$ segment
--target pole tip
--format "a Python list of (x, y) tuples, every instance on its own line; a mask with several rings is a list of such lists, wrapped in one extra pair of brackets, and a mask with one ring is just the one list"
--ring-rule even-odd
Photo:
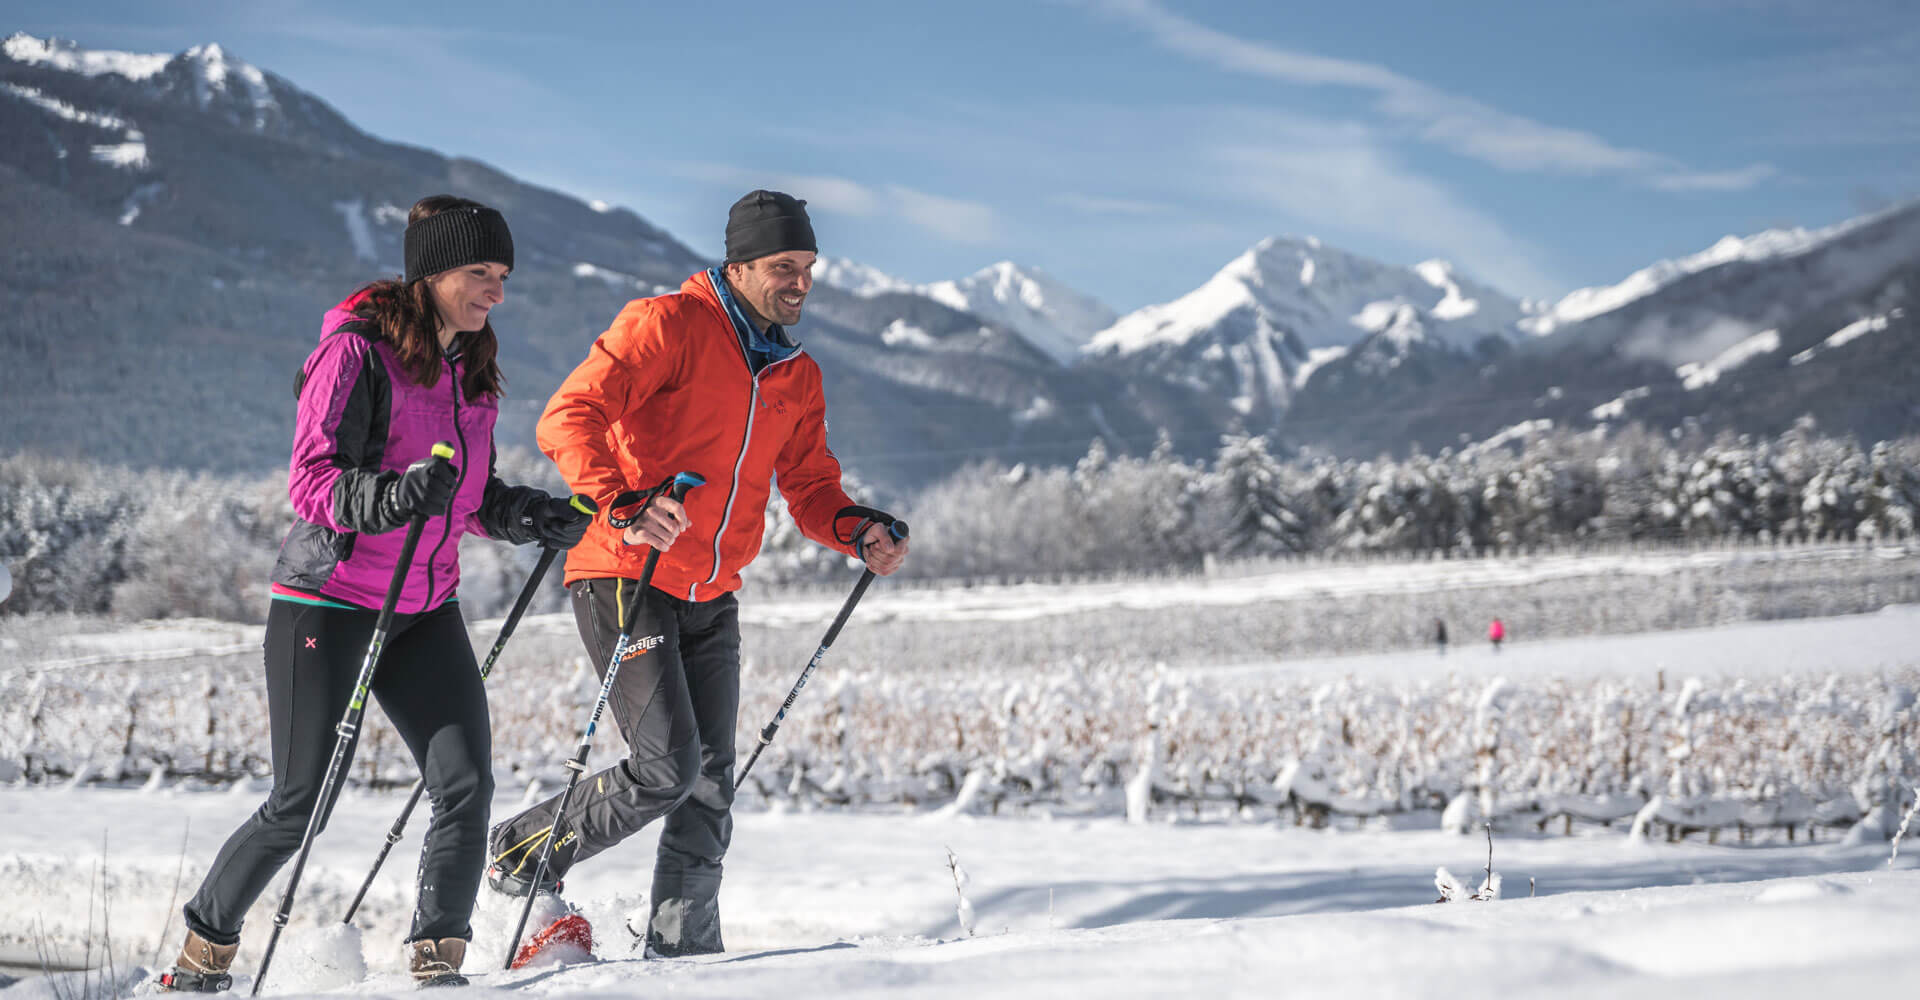
[(432, 447), (430, 452), (432, 456), (441, 459), (450, 460), (454, 458), (456, 453), (454, 448), (450, 443), (442, 441), (435, 443)]

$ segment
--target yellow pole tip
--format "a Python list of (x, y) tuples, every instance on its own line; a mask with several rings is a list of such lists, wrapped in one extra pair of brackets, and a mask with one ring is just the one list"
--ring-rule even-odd
[(437, 442), (431, 449), (432, 456), (443, 459), (452, 460), (455, 456), (456, 452), (452, 445), (446, 442)]

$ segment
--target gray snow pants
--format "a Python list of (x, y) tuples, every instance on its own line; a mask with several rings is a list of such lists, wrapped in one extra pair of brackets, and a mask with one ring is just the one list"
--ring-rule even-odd
[[(606, 850), (658, 818), (664, 817), (653, 876), (647, 946), (663, 955), (723, 952), (717, 896), (731, 833), (740, 647), (737, 601), (731, 593), (705, 602), (686, 602), (651, 587), (636, 601), (635, 582), (594, 578), (572, 584), (572, 606), (581, 637), (603, 680), (625, 615), (632, 624), (630, 644), (609, 697), (609, 709), (631, 752), (628, 758), (580, 780), (570, 800), (549, 865), (555, 879), (573, 865)], [(544, 836), (552, 829), (558, 794), (502, 823), (493, 834), (493, 857), (509, 870), (532, 869)]]
[[(419, 867), (420, 887), (410, 939), (471, 937), (470, 919), (480, 881), (493, 789), (489, 712), (478, 667), (457, 603), (451, 601), (425, 613), (396, 615), (370, 689), (422, 771), (432, 811)], [(332, 758), (337, 732), (370, 642), (378, 611), (272, 600), (264, 642), (274, 784), (266, 801), (227, 839), (183, 913), (187, 926), (213, 943), (237, 943), (244, 916), (282, 866), (298, 849)], [(330, 801), (321, 819), (322, 830), (332, 807)], [(349, 761), (359, 734), (348, 747)]]

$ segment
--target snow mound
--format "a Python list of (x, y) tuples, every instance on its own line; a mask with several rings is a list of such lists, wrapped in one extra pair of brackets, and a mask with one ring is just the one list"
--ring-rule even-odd
[(1828, 879), (1817, 878), (1779, 880), (1769, 883), (1753, 898), (1756, 903), (1789, 903), (1852, 894), (1853, 890), (1847, 886)]
[(274, 992), (308, 993), (337, 989), (358, 983), (368, 976), (360, 929), (351, 924), (329, 923), (320, 928), (289, 931), (282, 944), (281, 959), (271, 966), (265, 986), (271, 986)]

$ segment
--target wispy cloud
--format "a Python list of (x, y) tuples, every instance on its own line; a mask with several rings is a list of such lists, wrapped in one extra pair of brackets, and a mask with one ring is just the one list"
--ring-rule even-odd
[(1716, 172), (1679, 173), (1652, 177), (1648, 183), (1656, 189), (1675, 192), (1696, 191), (1734, 191), (1747, 190), (1782, 175), (1777, 169), (1766, 163), (1733, 170)]
[(1164, 202), (1071, 193), (1055, 195), (1051, 200), (1055, 204), (1085, 214), (1099, 216), (1126, 216), (1139, 217), (1167, 215), (1176, 211), (1175, 206)]
[(897, 207), (905, 219), (923, 228), (961, 243), (980, 244), (990, 242), (997, 234), (998, 226), (993, 209), (981, 203), (935, 195), (899, 185), (887, 185), (883, 190)]
[[(1920, 104), (1913, 95), (1920, 91), (1920, 25), (1910, 4), (1897, 11), (1850, 10), (1847, 34), (1796, 53), (1753, 55), (1745, 68), (1720, 85), (1743, 99), (1765, 104), (1776, 132), (1754, 138), (1783, 146), (1913, 147), (1920, 142)], [(1828, 10), (1823, 18), (1810, 12), (1796, 15), (1796, 21), (1814, 30), (1831, 26), (1836, 15)]]
[(1264, 144), (1221, 145), (1211, 152), (1223, 184), (1318, 229), (1357, 233), (1427, 253), (1443, 254), (1477, 277), (1522, 295), (1548, 295), (1567, 286), (1547, 263), (1550, 255), (1542, 248), (1508, 231), (1498, 220), (1477, 209), (1449, 188), (1406, 168), (1377, 144), (1366, 129), (1298, 119), (1281, 128), (1270, 124), (1261, 133), (1269, 139)]
[[(1156, 42), (1170, 50), (1225, 71), (1301, 85), (1353, 88), (1377, 95), (1376, 109), (1386, 118), (1425, 141), (1505, 170), (1618, 175), (1665, 190), (1727, 190), (1723, 180), (1732, 174), (1770, 168), (1761, 165), (1703, 175), (1662, 154), (1615, 145), (1592, 133), (1538, 122), (1432, 86), (1376, 64), (1311, 54), (1237, 37), (1170, 12), (1154, 0), (1108, 0), (1091, 7), (1145, 30)], [(1700, 182), (1689, 185), (1688, 179), (1698, 175)]]
[(806, 200), (811, 208), (862, 218), (893, 216), (955, 242), (974, 244), (991, 242), (1000, 232), (997, 212), (985, 203), (940, 195), (897, 184), (870, 185), (839, 176), (770, 171), (725, 164), (685, 161), (668, 165), (672, 172), (685, 177), (735, 189), (764, 188), (780, 190)]

